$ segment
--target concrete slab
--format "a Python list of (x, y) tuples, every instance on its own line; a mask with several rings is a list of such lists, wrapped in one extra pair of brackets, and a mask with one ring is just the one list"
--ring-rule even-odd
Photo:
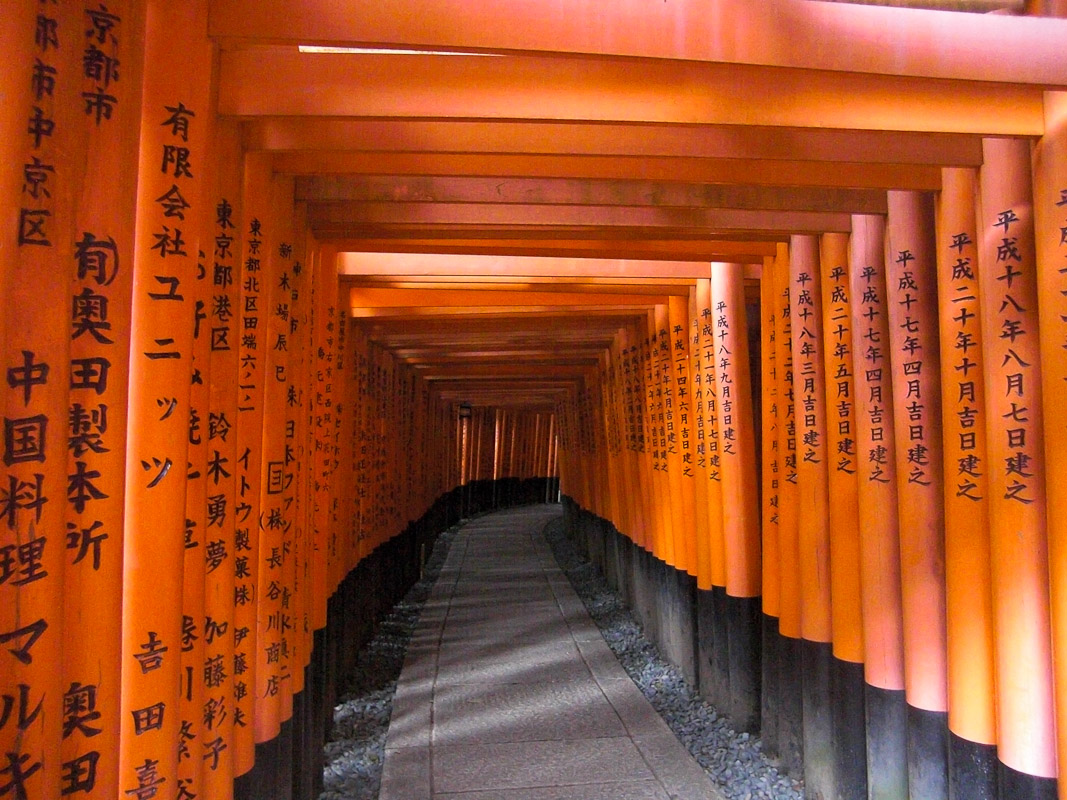
[(508, 743), (489, 745), (433, 746), (434, 789), (440, 792), (457, 792), (490, 789), (504, 789), (551, 786), (566, 786), (613, 781), (644, 781), (655, 777), (630, 738), (620, 738)]
[(438, 686), (434, 700), (433, 746), (482, 743), (487, 744), (523, 741), (589, 739), (627, 736), (627, 731), (596, 682), (592, 678), (582, 681), (511, 684), (493, 686), (469, 685)]
[[(507, 796), (508, 800), (670, 800), (669, 796), (658, 781), (649, 781), (608, 783), (577, 786), (547, 787), (524, 789), (509, 789)], [(478, 791), (459, 793), (434, 793), (434, 800), (500, 800), (500, 794), (496, 791)]]
[(553, 800), (684, 800), (719, 797), (711, 783), (622, 670), (552, 556), (540, 530), (560, 509), (534, 506), (480, 517), (458, 533), (439, 581), (423, 611), (399, 680), (387, 742), (380, 800)]

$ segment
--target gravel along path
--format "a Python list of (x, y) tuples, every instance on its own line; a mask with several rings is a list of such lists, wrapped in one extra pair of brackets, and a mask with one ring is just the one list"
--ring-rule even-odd
[(334, 728), (325, 748), (324, 789), (319, 800), (378, 800), (386, 736), (390, 720), (393, 697), (407, 647), (423, 607), (437, 579), (459, 527), (458, 525), (439, 535), (433, 551), (424, 568), (423, 576), (382, 621), (375, 636), (358, 654), (355, 672), (342, 678), (339, 702), (334, 711)]
[(736, 733), (725, 719), (684, 680), (679, 670), (664, 659), (653, 644), (645, 638), (640, 627), (615, 591), (611, 589), (603, 577), (564, 534), (562, 519), (555, 519), (546, 526), (544, 534), (559, 564), (624, 669), (679, 739), (729, 800), (803, 800), (803, 784), (779, 772), (763, 754), (759, 738), (746, 733)]
[[(613, 590), (565, 536), (561, 518), (548, 523), (544, 532), (554, 554), (620, 663), (685, 746), (729, 800), (802, 800), (802, 784), (779, 773), (763, 755), (758, 737), (735, 733), (724, 719), (682, 678), (680, 672), (661, 657)], [(459, 527), (441, 533), (421, 579), (383, 620), (374, 638), (360, 651), (355, 672), (344, 678), (340, 700), (334, 712), (334, 728), (325, 749), (324, 791), (319, 800), (374, 800), (378, 798), (385, 741), (390, 719), (393, 695), (411, 635)]]

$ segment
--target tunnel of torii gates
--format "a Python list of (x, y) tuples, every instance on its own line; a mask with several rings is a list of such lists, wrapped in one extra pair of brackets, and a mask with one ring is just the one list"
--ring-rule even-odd
[(764, 749), (820, 798), (1067, 798), (1056, 764), (1067, 764), (1067, 93), (1067, 26), (1056, 3), (948, 3), (926, 10), (790, 0), (667, 0), (335, 3), (327, 0), (5, 0), (0, 18), (0, 348), (4, 419), (0, 519), (0, 799), (312, 797), (336, 685), (374, 618), (415, 579), (436, 533), (480, 510), (562, 497), (568, 529), (635, 604), (662, 645), (737, 726), (762, 734)]

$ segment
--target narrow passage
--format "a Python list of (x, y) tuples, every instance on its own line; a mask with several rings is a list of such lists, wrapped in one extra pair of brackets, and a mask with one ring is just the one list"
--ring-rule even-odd
[(381, 800), (485, 800), (506, 795), (510, 800), (691, 800), (722, 797), (622, 669), (554, 559), (540, 532), (560, 511), (558, 507), (534, 506), (498, 513), (472, 521), (458, 533), (410, 643), (394, 700), (381, 785)]

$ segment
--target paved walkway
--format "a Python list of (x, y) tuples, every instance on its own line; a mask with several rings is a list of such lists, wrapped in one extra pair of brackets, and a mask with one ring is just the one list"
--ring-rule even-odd
[(618, 664), (540, 534), (546, 523), (560, 513), (559, 506), (536, 506), (491, 514), (468, 523), (457, 536), (411, 642), (396, 693), (386, 747), (380, 800), (651, 800), (720, 798), (715, 788)]

